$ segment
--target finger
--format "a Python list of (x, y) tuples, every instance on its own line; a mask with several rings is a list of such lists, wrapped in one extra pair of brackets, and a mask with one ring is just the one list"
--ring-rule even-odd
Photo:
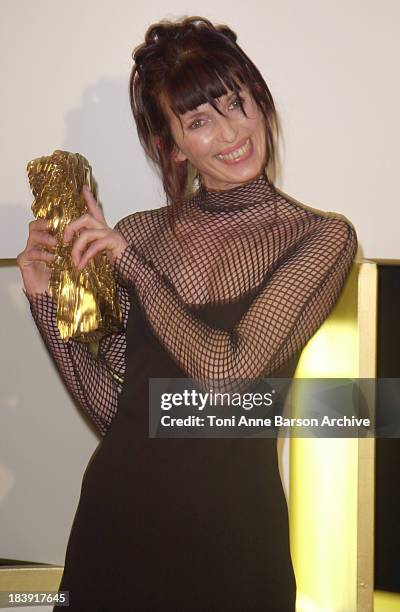
[(97, 202), (88, 186), (84, 184), (82, 191), (82, 193), (87, 204), (89, 212), (99, 221), (105, 221), (103, 213), (100, 207)]
[(29, 222), (29, 231), (34, 230), (48, 230), (50, 227), (50, 221), (46, 219), (36, 219)]
[(96, 241), (91, 244), (82, 257), (78, 265), (77, 266), (78, 270), (82, 270), (86, 265), (89, 261), (92, 258), (99, 253), (103, 252), (107, 247), (108, 242), (107, 237)]
[(93, 229), (91, 230), (86, 230), (77, 238), (72, 250), (71, 255), (72, 259), (76, 265), (79, 264), (82, 254), (86, 249), (87, 245), (95, 241), (105, 237), (106, 230), (102, 229)]
[(41, 261), (49, 263), (54, 260), (55, 254), (49, 252), (41, 249), (30, 249), (20, 254), (17, 258), (17, 260), (20, 266), (27, 265), (35, 261)]
[(70, 222), (65, 229), (63, 239), (64, 244), (67, 244), (77, 232), (84, 228), (87, 229), (99, 229), (104, 226), (104, 223), (101, 223), (97, 220), (90, 214), (86, 214)]
[(29, 235), (27, 243), (27, 246), (31, 246), (40, 245), (46, 246), (50, 248), (55, 248), (57, 245), (57, 241), (55, 237), (48, 233), (44, 231), (32, 230)]

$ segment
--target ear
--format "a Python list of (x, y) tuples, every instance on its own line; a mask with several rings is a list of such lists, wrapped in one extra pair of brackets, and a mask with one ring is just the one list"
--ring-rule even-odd
[(173, 151), (171, 155), (171, 158), (177, 163), (181, 163), (187, 160), (187, 156), (175, 145)]
[[(185, 161), (187, 158), (181, 150), (175, 145), (172, 154), (171, 152), (171, 157), (176, 163), (180, 163)], [(160, 150), (163, 148), (163, 143), (161, 138), (159, 135), (155, 135), (157, 136), (154, 136), (154, 142), (157, 148)]]

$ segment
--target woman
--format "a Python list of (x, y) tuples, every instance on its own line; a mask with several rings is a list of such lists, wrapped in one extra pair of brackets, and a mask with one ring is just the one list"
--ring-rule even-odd
[(155, 23), (147, 31), (144, 43), (135, 50), (131, 84), (131, 102), (141, 144), (160, 172), (167, 197), (166, 207), (133, 213), (110, 229), (91, 193), (84, 190), (89, 213), (70, 223), (64, 236), (66, 242), (79, 232), (71, 255), (79, 270), (97, 253), (105, 249), (115, 271), (126, 329), (101, 341), (97, 358), (77, 342), (61, 343), (55, 322), (55, 305), (46, 291), (54, 242), (43, 221), (31, 222), (27, 247), (18, 257), (26, 294), (36, 323), (71, 392), (89, 414), (103, 436), (84, 474), (80, 499), (69, 541), (60, 590), (69, 590), (71, 610), (268, 610), (289, 612), (295, 609), (296, 585), (290, 556), (287, 506), (278, 471), (276, 439), (158, 439), (148, 437), (148, 383), (150, 378), (177, 378), (212, 379), (214, 390), (234, 389), (237, 380), (291, 375), (302, 348), (332, 310), (349, 272), (358, 245), (354, 229), (343, 216), (312, 210), (282, 195), (273, 185), (278, 125), (273, 99), (261, 74), (236, 43), (236, 35), (226, 26), (217, 27), (202, 18), (187, 18), (180, 21)]

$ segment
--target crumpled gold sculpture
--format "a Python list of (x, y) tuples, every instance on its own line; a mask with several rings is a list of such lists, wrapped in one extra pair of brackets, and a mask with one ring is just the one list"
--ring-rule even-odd
[(28, 163), (27, 169), (30, 186), (35, 199), (32, 205), (32, 210), (35, 217), (50, 220), (49, 232), (57, 239), (54, 261), (50, 264), (51, 272), (48, 291), (57, 302), (57, 323), (61, 338), (65, 341), (71, 338), (86, 343), (97, 342), (102, 336), (122, 328), (122, 315), (111, 265), (104, 252), (91, 259), (82, 271), (77, 270), (71, 259), (71, 251), (77, 235), (67, 244), (63, 246), (63, 234), (68, 223), (86, 213), (88, 208), (81, 192), (84, 183), (93, 191), (93, 184), (91, 167), (86, 158), (79, 154), (57, 150), (50, 156), (37, 158)]

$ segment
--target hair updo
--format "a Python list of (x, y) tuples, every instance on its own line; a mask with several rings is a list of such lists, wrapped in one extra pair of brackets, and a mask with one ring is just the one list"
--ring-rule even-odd
[(214, 99), (225, 95), (230, 90), (238, 93), (241, 86), (247, 87), (265, 118), (267, 157), (265, 170), (269, 181), (275, 180), (277, 165), (277, 140), (279, 133), (279, 123), (273, 100), (267, 85), (258, 69), (236, 42), (237, 35), (226, 25), (215, 26), (207, 19), (200, 17), (187, 17), (175, 22), (164, 20), (151, 25), (146, 32), (144, 43), (136, 47), (132, 55), (134, 60), (129, 85), (131, 106), (140, 141), (146, 153), (160, 172), (168, 203), (177, 205), (193, 193), (196, 170), (187, 159), (184, 163), (175, 163), (171, 157), (175, 144), (169, 128), (169, 124), (162, 109), (160, 99), (161, 92), (166, 97), (173, 111), (177, 116), (208, 102), (219, 112)]

